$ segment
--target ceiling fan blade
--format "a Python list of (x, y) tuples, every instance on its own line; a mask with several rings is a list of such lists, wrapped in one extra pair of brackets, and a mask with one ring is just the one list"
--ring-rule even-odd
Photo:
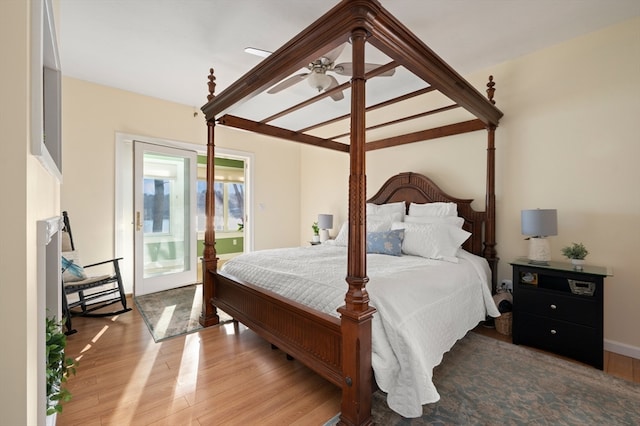
[(336, 59), (337, 59), (344, 49), (346, 44), (342, 44), (336, 48), (321, 57), (327, 59), (327, 63), (329, 64), (334, 63)]
[[(335, 101), (339, 101), (343, 99), (344, 99), (344, 95), (342, 91), (338, 91), (338, 92), (333, 93), (329, 96)], [(331, 84), (324, 90), (326, 91), (338, 86), (339, 84), (335, 77), (334, 77), (330, 75), (327, 76), (331, 79)]]
[(271, 94), (275, 94), (302, 81), (308, 77), (309, 73), (301, 73), (303, 74), (298, 74), (288, 78), (282, 81), (267, 91), (267, 93)]
[[(340, 75), (352, 76), (353, 68), (353, 64), (350, 62), (346, 62), (344, 63), (336, 64), (332, 70), (330, 70)], [(379, 64), (365, 63), (365, 72), (369, 72), (383, 65)], [(395, 73), (395, 69), (391, 69), (382, 73), (376, 76), (393, 76)]]
[(273, 53), (262, 49), (251, 47), (247, 47), (243, 50), (247, 53), (266, 58), (272, 54)]

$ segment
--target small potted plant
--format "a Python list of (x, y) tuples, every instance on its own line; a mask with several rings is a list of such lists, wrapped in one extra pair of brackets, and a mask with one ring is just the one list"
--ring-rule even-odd
[(569, 258), (576, 269), (582, 269), (585, 262), (585, 258), (589, 253), (585, 246), (581, 243), (573, 243), (570, 245), (562, 248), (562, 253), (565, 257)]
[(319, 234), (320, 228), (319, 230), (318, 222), (313, 222), (312, 227), (313, 233), (313, 237), (312, 242), (320, 242), (320, 238)]
[(51, 423), (55, 424), (55, 418), (62, 410), (62, 403), (71, 400), (71, 394), (67, 389), (62, 387), (62, 384), (66, 382), (69, 374), (75, 374), (75, 364), (72, 358), (65, 358), (66, 336), (62, 331), (62, 324), (56, 321), (55, 317), (47, 317), (45, 334), (46, 342), (46, 377), (47, 407), (46, 411), (47, 417), (47, 424)]

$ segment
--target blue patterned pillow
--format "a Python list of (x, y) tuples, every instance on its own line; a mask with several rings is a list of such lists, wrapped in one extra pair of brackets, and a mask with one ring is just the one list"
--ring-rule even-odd
[(385, 254), (386, 255), (401, 256), (402, 252), (402, 244), (404, 237), (404, 230), (402, 229), (380, 232), (367, 232), (367, 253)]
[(85, 272), (83, 267), (79, 264), (79, 257), (77, 252), (63, 252), (61, 258), (62, 276), (63, 282), (72, 282), (81, 281), (87, 279), (87, 276)]

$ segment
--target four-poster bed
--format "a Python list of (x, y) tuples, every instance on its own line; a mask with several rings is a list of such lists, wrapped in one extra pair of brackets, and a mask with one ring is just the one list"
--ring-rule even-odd
[[(347, 153), (350, 158), (348, 217), (348, 240), (344, 305), (338, 309), (339, 317), (326, 314), (218, 271), (215, 248), (214, 215), (214, 193), (209, 189), (206, 201), (207, 218), (203, 262), (204, 278), (201, 323), (205, 327), (218, 323), (216, 308), (220, 308), (342, 389), (341, 424), (370, 424), (372, 377), (372, 319), (376, 309), (368, 303), (366, 203), (381, 204), (403, 201), (407, 203), (450, 202), (457, 203), (459, 216), (464, 217), (464, 228), (473, 234), (464, 245), (465, 250), (485, 258), (493, 271), (492, 285), (495, 290), (495, 272), (498, 259), (495, 248), (494, 139), (495, 131), (502, 114), (493, 104), (493, 78), (487, 83), (489, 100), (482, 95), (374, 0), (344, 0), (257, 66), (218, 95), (214, 94), (215, 78), (211, 69), (208, 102), (203, 108), (208, 124), (208, 150), (207, 179), (209, 188), (214, 187), (213, 161), (215, 154), (215, 125), (223, 125)], [(403, 173), (392, 178), (368, 201), (366, 194), (365, 155), (367, 151), (484, 129), (488, 133), (485, 212), (476, 212), (471, 207), (471, 200), (456, 199), (446, 194), (425, 177), (414, 173)], [(258, 99), (260, 94), (325, 53), (349, 42), (353, 67), (351, 80), (267, 118), (256, 118), (252, 110), (243, 117), (236, 113), (245, 101)], [(366, 104), (365, 97), (371, 99), (381, 94), (365, 88), (378, 75), (392, 68), (413, 74), (423, 86), (375, 104)], [(316, 104), (337, 91), (347, 93), (348, 112), (302, 128), (297, 113)], [(450, 102), (400, 118), (389, 113), (393, 119), (368, 119), (368, 114), (388, 108), (393, 109), (435, 94)], [(366, 73), (366, 56), (381, 54), (391, 61)], [(450, 122), (430, 122), (423, 120), (441, 114)], [(334, 137), (336, 123), (342, 123), (343, 132)], [(410, 130), (398, 134), (399, 123)], [(464, 118), (459, 114), (449, 114), (453, 111), (464, 111)], [(287, 123), (286, 116), (296, 117)]]

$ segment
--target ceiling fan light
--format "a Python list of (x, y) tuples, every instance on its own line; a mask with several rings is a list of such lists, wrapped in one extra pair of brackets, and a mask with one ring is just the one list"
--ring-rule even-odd
[(320, 92), (328, 88), (331, 84), (331, 78), (322, 72), (321, 71), (313, 70), (308, 77), (307, 80), (311, 86)]

